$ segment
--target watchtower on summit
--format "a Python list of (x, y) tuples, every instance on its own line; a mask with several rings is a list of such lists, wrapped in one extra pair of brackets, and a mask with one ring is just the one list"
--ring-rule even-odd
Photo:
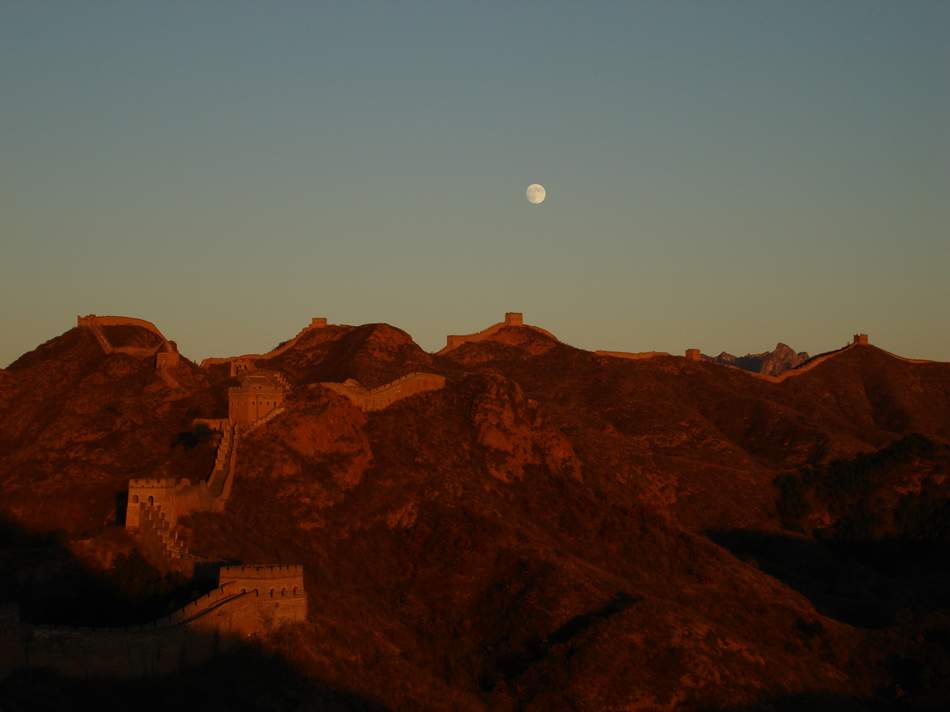
[(237, 425), (251, 425), (283, 405), (286, 392), (289, 390), (289, 385), (282, 375), (273, 371), (255, 371), (244, 376), (239, 387), (229, 388), (229, 419)]

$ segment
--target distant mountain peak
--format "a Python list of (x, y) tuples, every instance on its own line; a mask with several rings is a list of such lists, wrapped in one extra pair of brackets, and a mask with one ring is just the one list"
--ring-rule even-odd
[(810, 358), (807, 352), (797, 352), (785, 343), (779, 341), (773, 350), (741, 356), (736, 356), (727, 352), (722, 352), (717, 356), (709, 359), (721, 364), (730, 365), (750, 371), (774, 376), (795, 368)]

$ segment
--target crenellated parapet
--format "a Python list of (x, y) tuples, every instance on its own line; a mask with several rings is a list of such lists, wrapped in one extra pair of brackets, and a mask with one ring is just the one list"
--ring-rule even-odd
[(303, 567), (298, 565), (239, 565), (222, 567), (219, 572), (219, 585), (232, 587), (232, 591), (254, 595), (255, 602), (266, 609), (269, 615), (277, 619), (292, 621), (306, 619), (306, 596)]
[(325, 382), (321, 385), (345, 397), (364, 411), (370, 412), (383, 410), (397, 401), (405, 399), (420, 393), (443, 389), (447, 380), (439, 374), (415, 372), (373, 389), (366, 389), (355, 380), (350, 379), (342, 383)]
[(239, 565), (223, 566), (219, 571), (219, 580), (223, 582), (243, 578), (270, 579), (288, 577), (302, 577), (304, 566), (300, 565), (260, 564), (256, 565)]
[(16, 667), (51, 669), (72, 676), (140, 677), (150, 675), (166, 675), (207, 660), (235, 641), (255, 636), (266, 636), (281, 626), (306, 621), (307, 602), (302, 566), (237, 566), (222, 568), (249, 574), (259, 570), (274, 573), (272, 578), (243, 579), (220, 577), (217, 587), (168, 615), (140, 625), (101, 627), (37, 626), (22, 621), (16, 606), (0, 607), (0, 678)]
[(181, 529), (169, 523), (162, 508), (139, 503), (139, 512), (137, 533), (138, 539), (148, 558), (164, 570), (172, 570), (191, 575), (194, 568), (194, 559), (190, 554), (188, 544)]
[(555, 341), (559, 341), (553, 334), (542, 328), (524, 323), (523, 313), (519, 312), (507, 312), (503, 321), (495, 324), (481, 331), (472, 334), (460, 335), (447, 335), (446, 340), (446, 346), (437, 353), (442, 355), (464, 344), (490, 340), (499, 332), (507, 328), (521, 328), (534, 331)]

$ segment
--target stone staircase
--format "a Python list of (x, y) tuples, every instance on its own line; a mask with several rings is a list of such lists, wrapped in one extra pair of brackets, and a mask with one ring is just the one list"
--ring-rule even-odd
[(278, 407), (263, 417), (259, 419), (250, 425), (242, 429), (242, 434), (247, 434), (266, 424), (284, 412), (286, 408)]
[(140, 503), (139, 527), (137, 532), (138, 538), (147, 557), (164, 570), (173, 570), (189, 576), (194, 574), (195, 557), (191, 555), (188, 543), (182, 529), (169, 523), (161, 507)]

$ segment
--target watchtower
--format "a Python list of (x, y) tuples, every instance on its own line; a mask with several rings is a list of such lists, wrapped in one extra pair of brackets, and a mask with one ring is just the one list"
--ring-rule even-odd
[(853, 345), (869, 345), (869, 338), (867, 334), (862, 333), (858, 333), (853, 335)]
[(229, 374), (232, 378), (241, 376), (246, 373), (256, 370), (256, 365), (253, 359), (249, 358), (235, 358), (230, 360), (229, 365)]
[(169, 522), (173, 525), (177, 520), (176, 499), (175, 493), (179, 482), (171, 478), (161, 479), (130, 479), (128, 493), (126, 515), (126, 528), (135, 530), (139, 527), (141, 519), (141, 505), (160, 507)]
[(327, 317), (313, 317), (311, 320), (310, 328), (325, 328), (327, 325)]
[(265, 628), (271, 628), (287, 622), (298, 622), (306, 620), (307, 612), (307, 600), (303, 576), (303, 567), (298, 565), (240, 565), (222, 567), (219, 572), (219, 585), (248, 596), (256, 605), (259, 621), (255, 621), (253, 615), (247, 620), (233, 622), (238, 629), (255, 630), (262, 622)]
[(229, 419), (236, 424), (250, 425), (283, 405), (285, 394), (289, 389), (289, 385), (280, 373), (270, 371), (258, 371), (242, 377), (240, 386), (229, 388)]
[(505, 314), (505, 318), (504, 322), (506, 326), (522, 326), (524, 322), (523, 321), (523, 313), (517, 312), (508, 312)]
[(163, 369), (176, 367), (180, 361), (180, 356), (178, 352), (176, 342), (172, 341), (168, 341), (166, 346), (156, 354), (156, 368), (160, 370)]
[(688, 348), (685, 353), (685, 357), (687, 361), (701, 361), (701, 354), (700, 349), (696, 348)]

